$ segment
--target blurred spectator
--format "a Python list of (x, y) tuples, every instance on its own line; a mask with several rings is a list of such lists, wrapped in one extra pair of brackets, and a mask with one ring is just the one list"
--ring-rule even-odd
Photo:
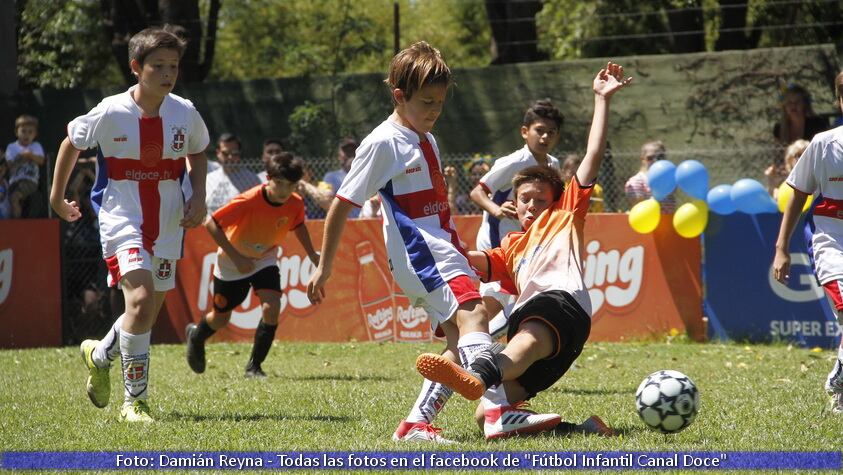
[(481, 179), (491, 168), (490, 164), (491, 158), (475, 156), (477, 157), (467, 162), (462, 166), (467, 174), (468, 186), (461, 186), (459, 177), (456, 168), (452, 166), (446, 166), (444, 170), (445, 179), (448, 185), (448, 200), (452, 211), (452, 215), (477, 215), (482, 214), (483, 209), (471, 199), (468, 192), (463, 192), (465, 189), (469, 191), (478, 185)]
[[(333, 197), (339, 189), (350, 168), (355, 155), (358, 144), (357, 140), (352, 137), (346, 137), (340, 141), (337, 154), (337, 157), (340, 163), (340, 168), (328, 172), (324, 175), (323, 180), (329, 187)], [(349, 218), (355, 218), (359, 217), (360, 209), (354, 207), (349, 214)], [(330, 206), (330, 202), (328, 206), (323, 208), (327, 211)]]
[(807, 90), (797, 84), (789, 84), (784, 88), (781, 98), (781, 119), (774, 125), (773, 134), (776, 140), (780, 145), (785, 146), (799, 139), (811, 140), (815, 134), (828, 129), (828, 120), (816, 115), (812, 108), (810, 95)]
[(801, 155), (807, 148), (810, 142), (803, 139), (799, 139), (790, 144), (786, 149), (783, 158), (777, 158), (772, 165), (765, 170), (764, 174), (767, 179), (767, 185), (768, 191), (772, 197), (777, 198), (778, 190), (788, 176)]
[(0, 219), (9, 219), (11, 216), (11, 207), (9, 198), (8, 167), (4, 154), (0, 150)]
[[(582, 161), (582, 158), (575, 154), (568, 154), (562, 162), (561, 171), (566, 187), (573, 178), (578, 168)], [(605, 212), (604, 194), (602, 186), (595, 182), (592, 191), (590, 199), (589, 213), (601, 213)]]
[(235, 134), (225, 133), (218, 138), (216, 150), (216, 157), (222, 167), (207, 174), (206, 185), (206, 204), (209, 214), (217, 210), (239, 194), (259, 184), (260, 180), (257, 175), (240, 163), (241, 151), (241, 141)]
[[(638, 173), (628, 179), (624, 187), (625, 193), (629, 200), (630, 207), (653, 196), (648, 184), (647, 172), (652, 164), (659, 160), (666, 159), (666, 148), (661, 140), (654, 140), (646, 142), (642, 145), (640, 157), (641, 164)], [(675, 212), (676, 206), (675, 195), (671, 194), (660, 201), (662, 213), (668, 214)]]
[(10, 203), (13, 218), (29, 218), (46, 217), (46, 202), (38, 187), (40, 174), (39, 169), (45, 162), (45, 155), (41, 144), (35, 140), (38, 130), (38, 119), (29, 115), (20, 115), (15, 122), (15, 133), (17, 140), (8, 145), (5, 152), (6, 160), (9, 167)]

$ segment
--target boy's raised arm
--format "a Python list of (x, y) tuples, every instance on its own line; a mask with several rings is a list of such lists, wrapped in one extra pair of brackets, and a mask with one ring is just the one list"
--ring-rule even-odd
[(613, 94), (630, 83), (633, 78), (624, 78), (622, 66), (609, 62), (606, 68), (601, 70), (594, 79), (593, 88), (595, 95), (595, 103), (592, 123), (589, 135), (586, 154), (576, 173), (577, 178), (580, 184), (586, 186), (591, 185), (596, 178), (604, 155), (605, 149), (610, 99)]

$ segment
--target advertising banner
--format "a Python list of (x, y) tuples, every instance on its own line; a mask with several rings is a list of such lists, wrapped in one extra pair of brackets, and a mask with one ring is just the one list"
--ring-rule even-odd
[[(665, 333), (675, 328), (683, 333), (686, 329), (696, 339), (703, 339), (700, 239), (685, 239), (677, 236), (668, 221), (650, 235), (640, 235), (630, 229), (625, 215), (590, 215), (586, 226), (585, 277), (595, 314), (591, 340), (609, 341), (642, 338)], [(379, 220), (350, 220), (346, 224), (332, 274), (326, 286), (326, 299), (320, 306), (311, 305), (306, 295), (306, 285), (314, 268), (294, 236), (290, 235), (278, 253), (282, 292), (281, 316), (276, 339), (299, 341), (431, 341), (430, 323), (425, 310), (413, 307), (393, 281), (389, 269)], [(205, 229), (197, 228), (187, 232), (184, 258), (178, 264), (178, 287), (168, 295), (163, 325), (169, 326), (177, 339), (183, 339), (184, 326), (191, 321), (195, 322), (211, 309), (213, 270), (216, 247)], [(261, 314), (259, 300), (251, 293), (246, 301), (233, 312), (230, 324), (213, 337), (218, 341), (251, 341)], [(459, 234), (466, 243), (472, 245), (480, 225), (479, 215), (455, 218)], [(315, 220), (306, 222), (315, 246), (320, 248), (324, 221)]]
[(709, 334), (713, 338), (754, 341), (791, 341), (810, 347), (834, 348), (839, 334), (838, 325), (822, 289), (818, 286), (811, 267), (803, 234), (803, 222), (799, 223), (791, 241), (791, 263), (790, 279), (787, 287), (772, 279), (772, 263), (775, 245), (781, 220), (781, 214), (761, 214), (752, 216), (740, 213), (726, 216), (710, 215), (704, 242), (705, 256), (704, 269), (706, 289), (705, 312), (709, 320)]
[(3, 329), (0, 333), (0, 348), (23, 348), (61, 345), (62, 322), (61, 299), (61, 270), (59, 244), (59, 221), (55, 220), (28, 219), (24, 220), (0, 220), (0, 319)]

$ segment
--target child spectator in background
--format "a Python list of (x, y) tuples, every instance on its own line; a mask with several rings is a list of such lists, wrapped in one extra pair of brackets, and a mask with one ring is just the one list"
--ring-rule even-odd
[(0, 150), (0, 219), (7, 219), (11, 218), (11, 207), (9, 197), (8, 166), (5, 157)]
[[(646, 141), (642, 146), (640, 156), (641, 165), (638, 173), (629, 178), (624, 187), (625, 193), (629, 200), (629, 204), (630, 208), (636, 204), (653, 196), (648, 184), (647, 172), (652, 164), (659, 160), (666, 159), (666, 148), (661, 140)], [(675, 196), (671, 194), (660, 201), (661, 209), (661, 213), (668, 214), (675, 212), (676, 206)]]
[[(462, 188), (460, 184), (460, 179), (456, 168), (452, 166), (446, 166), (444, 170), (445, 178), (448, 185), (448, 192), (449, 204), (452, 210), (453, 214), (466, 215), (474, 215), (481, 214), (483, 210), (480, 206), (471, 199), (468, 193), (462, 192)], [(469, 190), (473, 189), (479, 185), (480, 181), (490, 169), (490, 158), (482, 158), (478, 157), (465, 163), (463, 167), (468, 176)]]
[(790, 144), (785, 150), (784, 157), (776, 159), (764, 172), (767, 182), (768, 191), (773, 198), (778, 198), (778, 191), (780, 187), (792, 170), (799, 158), (808, 146), (810, 141), (799, 139)]
[(5, 153), (10, 175), (9, 181), (12, 218), (34, 217), (32, 210), (28, 210), (28, 216), (24, 216), (24, 205), (29, 198), (38, 191), (39, 175), (39, 167), (45, 163), (45, 155), (41, 144), (35, 141), (38, 129), (38, 119), (29, 115), (20, 115), (15, 122), (15, 132), (17, 140), (8, 145)]

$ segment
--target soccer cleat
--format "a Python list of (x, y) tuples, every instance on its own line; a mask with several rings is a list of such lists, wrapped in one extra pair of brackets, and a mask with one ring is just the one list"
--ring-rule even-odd
[(521, 434), (529, 434), (553, 430), (561, 421), (561, 417), (557, 414), (539, 414), (533, 411), (522, 408), (526, 405), (525, 401), (509, 406), (502, 406), (485, 410), (484, 434), (487, 441)]
[(206, 365), (204, 341), (200, 342), (195, 341), (193, 336), (197, 329), (197, 325), (194, 323), (190, 323), (185, 327), (186, 345), (186, 353), (187, 361), (190, 367), (195, 373), (200, 374), (205, 371)]
[(267, 377), (266, 373), (262, 370), (260, 366), (251, 366), (251, 365), (246, 368), (244, 376), (247, 378), (265, 379)]
[(445, 438), (440, 435), (442, 429), (434, 427), (430, 423), (422, 422), (414, 422), (402, 421), (392, 436), (392, 440), (396, 442), (430, 442), (442, 444), (455, 444), (456, 442)]
[(133, 401), (124, 403), (120, 415), (120, 420), (128, 422), (136, 422), (149, 423), (154, 422), (153, 418), (150, 415), (150, 411), (148, 405), (145, 400), (137, 399)]
[(835, 392), (831, 394), (830, 403), (830, 409), (833, 414), (843, 414), (843, 392)]
[(582, 423), (576, 426), (579, 431), (585, 434), (592, 434), (607, 437), (611, 437), (615, 436), (615, 432), (596, 415), (592, 415)]
[(417, 358), (416, 365), (417, 370), (426, 378), (432, 381), (437, 382), (449, 387), (460, 394), (468, 400), (477, 400), (483, 395), (486, 389), (482, 381), (478, 375), (465, 369), (441, 355), (429, 353), (423, 353)]
[(109, 399), (111, 390), (109, 373), (110, 367), (104, 368), (100, 368), (95, 365), (92, 358), (92, 353), (99, 343), (99, 340), (92, 340), (88, 339), (83, 341), (80, 346), (80, 351), (84, 362), (89, 372), (86, 384), (87, 393), (92, 403), (99, 408), (103, 408), (107, 406)]

